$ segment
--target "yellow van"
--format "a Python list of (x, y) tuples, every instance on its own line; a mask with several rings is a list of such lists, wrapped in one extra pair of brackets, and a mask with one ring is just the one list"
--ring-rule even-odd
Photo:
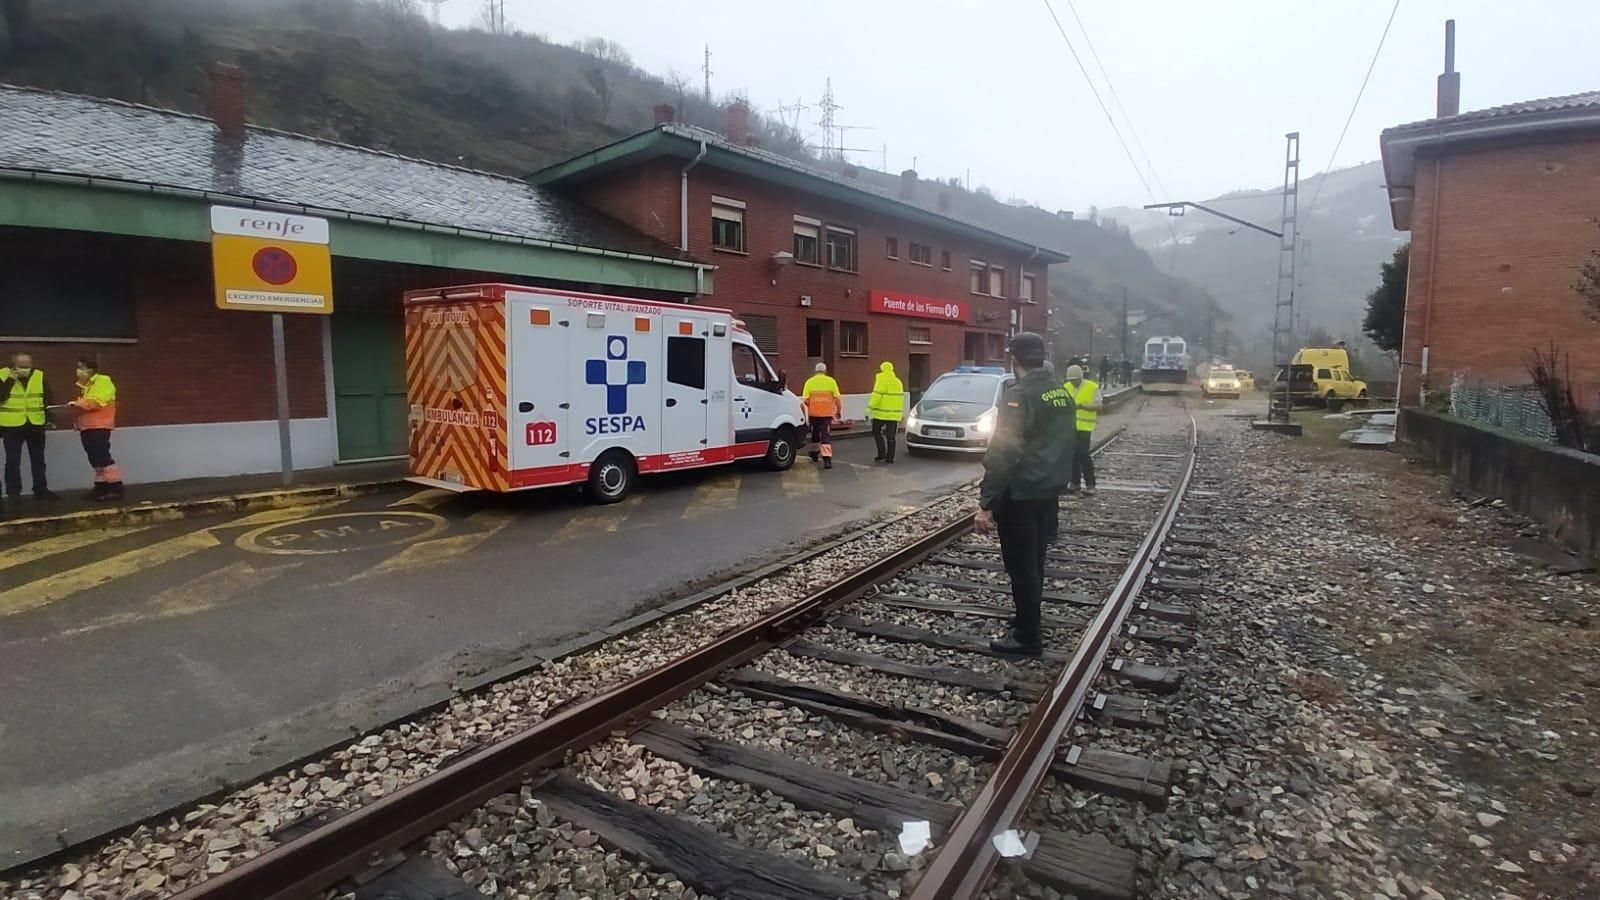
[(1349, 368), (1349, 354), (1343, 346), (1330, 348), (1304, 348), (1297, 352), (1291, 361), (1290, 390), (1295, 400), (1307, 402), (1366, 399), (1368, 395), (1367, 383), (1354, 377)]

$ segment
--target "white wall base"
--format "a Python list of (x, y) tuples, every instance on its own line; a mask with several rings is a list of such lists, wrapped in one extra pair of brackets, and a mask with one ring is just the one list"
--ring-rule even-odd
[[(275, 472), (280, 470), (277, 424), (276, 420), (115, 428), (112, 438), (112, 452), (128, 485), (184, 479)], [(93, 475), (75, 431), (66, 428), (47, 432), (46, 463), (50, 488), (60, 491), (90, 487)], [(336, 438), (331, 418), (295, 419), (290, 424), (295, 469), (323, 468), (335, 464)], [(31, 490), (31, 477), (25, 457), (23, 464), (23, 491)]]

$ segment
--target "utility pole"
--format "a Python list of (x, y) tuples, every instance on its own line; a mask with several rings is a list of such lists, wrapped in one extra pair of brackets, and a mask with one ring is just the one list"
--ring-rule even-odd
[(1121, 357), (1125, 359), (1128, 357), (1128, 337), (1129, 327), (1128, 294), (1127, 288), (1123, 287), (1122, 295), (1120, 349)]
[(707, 105), (709, 106), (711, 102), (711, 78), (712, 72), (710, 60), (712, 54), (707, 43), (704, 49), (703, 65), (704, 91), (704, 98)]
[(1291, 131), (1286, 137), (1284, 187), (1282, 193), (1282, 212), (1279, 242), (1278, 266), (1273, 337), (1273, 361), (1283, 374), (1282, 404), (1276, 415), (1270, 390), (1267, 421), (1289, 422), (1292, 399), (1290, 392), (1291, 370), (1289, 361), (1293, 342), (1293, 329), (1295, 313), (1296, 266), (1298, 251), (1298, 226), (1299, 134)]
[[(833, 151), (831, 146), (835, 135), (835, 114), (841, 107), (834, 101), (834, 97), (831, 87), (831, 77), (825, 80), (825, 91), (818, 105), (821, 115), (817, 124), (823, 130), (823, 144), (828, 148), (827, 155), (832, 155)], [(842, 133), (839, 138), (842, 147)], [(838, 154), (842, 158), (842, 151)]]

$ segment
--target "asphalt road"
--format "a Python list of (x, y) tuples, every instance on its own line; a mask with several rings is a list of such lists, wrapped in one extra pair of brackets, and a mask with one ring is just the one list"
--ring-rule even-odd
[[(0, 870), (244, 781), (453, 695), (451, 685), (502, 669), (714, 582), (818, 543), (871, 516), (912, 508), (978, 476), (978, 457), (913, 458), (903, 450), (895, 467), (873, 464), (871, 439), (840, 440), (836, 467), (827, 473), (805, 459), (782, 475), (750, 465), (656, 477), (622, 505), (594, 507), (566, 488), (494, 497), (405, 488), (318, 507), (224, 515), (31, 539), (0, 539)], [(1126, 412), (1101, 417), (1105, 432)]]
[(450, 695), (450, 683), (502, 667), (686, 593), (695, 585), (751, 568), (831, 536), (858, 519), (919, 504), (979, 474), (977, 458), (900, 458), (894, 467), (873, 464), (871, 440), (842, 440), (835, 469), (825, 472), (804, 459), (788, 474), (747, 466), (658, 477), (622, 505), (596, 508), (565, 489), (482, 498), (429, 490), (399, 490), (320, 507), (201, 518), (0, 543), (0, 869), (264, 772)]

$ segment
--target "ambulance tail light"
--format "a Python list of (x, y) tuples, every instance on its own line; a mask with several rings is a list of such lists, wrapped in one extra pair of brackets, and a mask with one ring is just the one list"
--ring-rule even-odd
[(485, 296), (483, 289), (471, 289), (467, 290), (450, 291), (443, 294), (443, 298), (451, 300), (472, 299), (479, 299)]

